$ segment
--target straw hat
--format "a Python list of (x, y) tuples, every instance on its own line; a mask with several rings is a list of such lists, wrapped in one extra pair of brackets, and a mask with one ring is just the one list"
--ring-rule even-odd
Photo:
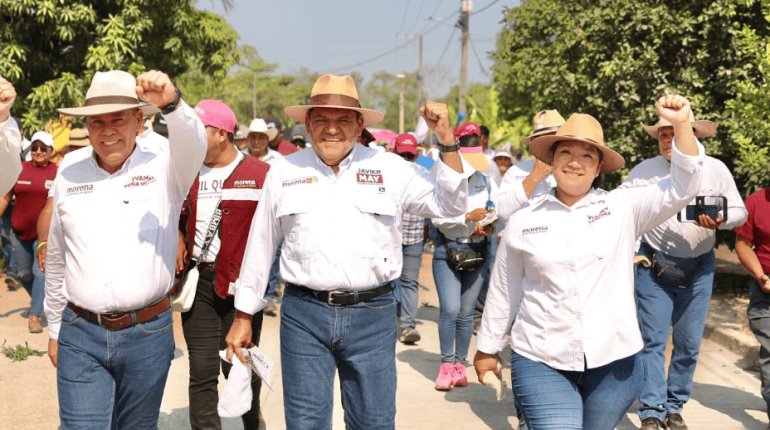
[(602, 165), (600, 173), (608, 173), (617, 170), (624, 165), (624, 159), (620, 154), (609, 148), (605, 145), (602, 127), (600, 123), (593, 117), (587, 114), (575, 113), (570, 116), (554, 135), (544, 136), (538, 138), (530, 143), (530, 147), (532, 152), (535, 157), (549, 164), (552, 164), (552, 155), (549, 151), (553, 144), (559, 141), (577, 141), (589, 144), (597, 148), (603, 155)]
[(75, 128), (70, 131), (69, 141), (67, 145), (70, 146), (84, 147), (90, 145), (90, 142), (86, 130), (81, 128)]
[(248, 132), (261, 133), (266, 135), (269, 141), (271, 141), (277, 136), (278, 132), (276, 128), (268, 127), (264, 119), (258, 118), (254, 118), (251, 122), (248, 128)]
[(533, 121), (533, 132), (528, 136), (521, 140), (521, 145), (529, 145), (532, 139), (555, 132), (566, 122), (557, 110), (544, 110), (535, 114)]
[(106, 72), (96, 72), (86, 94), (84, 106), (58, 109), (60, 113), (73, 116), (92, 116), (112, 113), (135, 108), (141, 108), (145, 116), (160, 112), (157, 107), (140, 100), (136, 92), (136, 78), (125, 71), (113, 70)]
[(286, 107), (283, 111), (291, 118), (299, 122), (304, 123), (307, 111), (316, 107), (348, 109), (360, 112), (364, 119), (364, 127), (370, 126), (383, 120), (384, 115), (376, 110), (362, 108), (360, 104), (355, 84), (352, 77), (348, 75), (344, 76), (337, 76), (329, 74), (324, 74), (319, 77), (312, 88), (309, 104)]
[[(716, 124), (707, 120), (701, 120), (695, 121), (693, 113), (691, 109), (690, 114), (690, 123), (694, 131), (695, 136), (699, 138), (704, 138), (713, 136), (716, 134), (717, 128)], [(671, 122), (659, 117), (658, 122), (655, 124), (650, 126), (642, 124), (643, 129), (650, 135), (657, 139), (659, 130), (661, 127), (672, 126)]]

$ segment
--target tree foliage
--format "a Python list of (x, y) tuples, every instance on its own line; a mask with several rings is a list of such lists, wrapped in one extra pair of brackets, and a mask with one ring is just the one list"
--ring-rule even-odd
[[(494, 58), (494, 82), (499, 90), (503, 113), (512, 118), (544, 109), (558, 109), (565, 117), (571, 112), (586, 112), (598, 118), (604, 127), (606, 142), (626, 157), (626, 167), (622, 174), (642, 160), (657, 154), (657, 143), (642, 131), (640, 123), (655, 123), (654, 101), (666, 92), (683, 94), (691, 100), (697, 118), (715, 121), (719, 126), (718, 136), (704, 140), (708, 153), (723, 160), (733, 172), (744, 195), (767, 183), (769, 158), (767, 146), (770, 136), (766, 113), (770, 107), (768, 84), (770, 41), (770, 0), (643, 0), (631, 2), (620, 0), (586, 1), (526, 0), (518, 7), (507, 9)], [(617, 183), (619, 175), (609, 180)]]
[(81, 104), (93, 74), (97, 71), (120, 69), (135, 74), (151, 69), (161, 70), (175, 78), (194, 65), (204, 73), (216, 79), (224, 78), (229, 67), (238, 60), (237, 35), (224, 19), (212, 13), (195, 9), (195, 1), (185, 0), (0, 0), (0, 74), (13, 82), (20, 96), (14, 107), (14, 115), (22, 113), (25, 129), (33, 131), (57, 116), (54, 108)]

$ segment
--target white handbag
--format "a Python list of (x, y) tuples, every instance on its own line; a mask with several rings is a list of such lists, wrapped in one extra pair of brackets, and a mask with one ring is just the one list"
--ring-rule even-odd
[(199, 272), (196, 264), (190, 271), (189, 270), (184, 278), (178, 282), (183, 283), (177, 292), (171, 295), (172, 310), (176, 312), (188, 312), (192, 306), (196, 294), (199, 277)]

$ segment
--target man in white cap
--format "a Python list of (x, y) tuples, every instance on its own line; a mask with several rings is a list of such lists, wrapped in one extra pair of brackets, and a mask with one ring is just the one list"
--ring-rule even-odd
[(19, 155), (21, 150), (21, 136), (16, 122), (10, 119), (10, 110), (16, 98), (16, 93), (12, 84), (1, 76), (0, 78), (0, 195), (5, 195), (14, 185), (21, 171), (21, 160)]
[[(204, 159), (207, 147), (206, 132), (197, 114), (181, 100), (181, 94), (165, 73), (150, 70), (136, 78), (123, 71), (96, 72), (86, 95), (83, 107), (59, 109), (63, 114), (86, 117), (91, 146), (78, 152), (87, 156), (61, 168), (55, 182), (53, 215), (48, 239), (45, 304), (49, 336), (48, 354), (56, 368), (61, 428), (116, 428), (145, 429), (156, 428), (162, 396), (174, 348), (169, 291), (173, 283), (181, 205)], [(145, 113), (159, 109), (168, 123), (170, 142), (168, 151), (142, 147), (135, 142), (141, 132)]]
[[(722, 201), (723, 196), (728, 201), (725, 209), (716, 211), (696, 213), (692, 220), (687, 220), (687, 210), (678, 216), (670, 218), (643, 235), (638, 254), (646, 264), (636, 264), (635, 291), (638, 318), (644, 344), (639, 356), (645, 369), (644, 380), (639, 397), (640, 406), (638, 412), (644, 430), (687, 430), (686, 425), (681, 415), (684, 405), (689, 399), (711, 295), (715, 269), (715, 229), (730, 230), (744, 223), (748, 214), (729, 170), (720, 160), (709, 156), (703, 156), (703, 175), (696, 199), (689, 207), (697, 209), (697, 202), (705, 197)], [(669, 176), (675, 127), (661, 117), (653, 126), (642, 125), (645, 131), (658, 140), (660, 155), (643, 161), (633, 169), (620, 188), (642, 186), (657, 182)], [(716, 125), (710, 121), (696, 121), (690, 112), (690, 123), (697, 138), (705, 138), (716, 134)], [(669, 330), (673, 326), (673, 347), (666, 377), (665, 352)]]
[(430, 128), (438, 134), (443, 152), (434, 177), (398, 156), (355, 144), (363, 129), (382, 120), (383, 114), (360, 106), (355, 83), (350, 76), (321, 75), (313, 86), (309, 104), (285, 108), (288, 117), (304, 123), (313, 143), (312, 148), (284, 157), (272, 165), (251, 227), (240, 278), (235, 284), (236, 318), (226, 340), (229, 356), (236, 354), (245, 361), (242, 348), (251, 346), (250, 317), (265, 306), (264, 292), (276, 248), (284, 237), (280, 262), (281, 277), (287, 284), (281, 307), (281, 360), (287, 430), (331, 428), (334, 376), (339, 373), (346, 427), (360, 429), (394, 429), (396, 380), (395, 351), (397, 324), (393, 281), (400, 276), (402, 266), (400, 221), (404, 211), (428, 218), (463, 215), (469, 190), (466, 179), (474, 170), (460, 159), (445, 104), (428, 102), (420, 109)]

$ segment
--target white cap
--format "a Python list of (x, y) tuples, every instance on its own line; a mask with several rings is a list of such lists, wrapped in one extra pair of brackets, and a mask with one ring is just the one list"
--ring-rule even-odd
[(34, 143), (36, 141), (40, 141), (45, 145), (52, 148), (54, 147), (54, 140), (51, 134), (43, 131), (39, 131), (34, 133), (30, 140), (31, 143)]
[(272, 141), (277, 135), (277, 130), (274, 128), (269, 128), (264, 120), (260, 118), (256, 118), (251, 121), (249, 128), (249, 132), (262, 133), (267, 135), (268, 140)]

